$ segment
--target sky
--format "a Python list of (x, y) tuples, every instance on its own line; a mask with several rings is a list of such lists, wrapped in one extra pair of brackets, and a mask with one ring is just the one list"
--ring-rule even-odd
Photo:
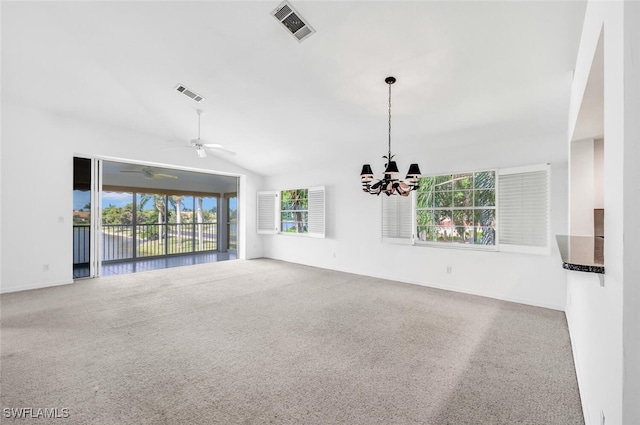
[[(123, 207), (127, 204), (132, 202), (132, 197), (131, 193), (107, 192), (103, 192), (102, 197), (102, 207), (104, 208), (113, 205), (117, 207)], [(84, 191), (74, 190), (73, 208), (75, 212), (82, 209), (90, 202), (90, 191)], [(216, 208), (216, 198), (203, 198), (203, 210), (211, 210)], [(182, 206), (192, 210), (192, 196), (185, 197), (185, 200)], [(237, 208), (237, 199), (232, 197), (230, 204), (231, 209), (234, 210)], [(144, 208), (144, 210), (153, 209), (153, 203), (147, 203)]]

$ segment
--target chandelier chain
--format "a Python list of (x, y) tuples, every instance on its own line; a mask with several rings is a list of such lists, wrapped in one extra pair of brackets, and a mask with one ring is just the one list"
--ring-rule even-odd
[(362, 184), (362, 188), (364, 192), (374, 195), (379, 195), (383, 193), (388, 196), (395, 195), (399, 195), (404, 197), (409, 196), (411, 192), (417, 190), (419, 186), (419, 181), (421, 174), (418, 164), (416, 163), (411, 164), (405, 178), (403, 179), (398, 178), (399, 172), (396, 161), (394, 161), (391, 152), (391, 85), (396, 82), (395, 77), (389, 76), (385, 80), (389, 87), (388, 90), (388, 155), (382, 157), (387, 159), (383, 176), (384, 177), (373, 183), (374, 175), (370, 164), (364, 164), (360, 175)]
[(391, 84), (388, 84), (389, 90), (388, 111), (388, 161), (391, 161)]

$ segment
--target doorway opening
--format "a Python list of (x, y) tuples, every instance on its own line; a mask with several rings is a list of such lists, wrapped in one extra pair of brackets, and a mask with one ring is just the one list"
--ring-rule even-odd
[[(93, 211), (98, 215), (95, 231), (98, 237), (96, 246), (100, 275), (104, 276), (173, 267), (236, 259), (238, 247), (237, 238), (237, 198), (239, 178), (235, 176), (228, 176), (103, 160), (101, 164), (101, 182), (97, 204)], [(78, 239), (78, 250), (88, 249), (81, 246), (82, 239)], [(74, 264), (74, 271), (82, 268)], [(74, 247), (76, 241), (74, 228)]]

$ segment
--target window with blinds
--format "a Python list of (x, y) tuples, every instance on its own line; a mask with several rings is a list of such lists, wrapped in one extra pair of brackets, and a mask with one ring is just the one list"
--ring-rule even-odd
[(416, 196), (417, 236), (419, 243), (484, 246), (494, 250), (495, 243), (496, 224), (495, 183), (495, 171), (482, 171), (440, 175), (421, 178)]
[(308, 189), (308, 201), (309, 205), (308, 214), (308, 232), (309, 236), (325, 238), (325, 187), (313, 187)]
[(413, 196), (404, 197), (400, 196), (382, 196), (382, 239), (384, 242), (409, 243), (412, 241), (413, 233)]
[(498, 181), (499, 186), (498, 201), (499, 239), (501, 250), (510, 251), (547, 253), (549, 244), (549, 213), (550, 209), (549, 188), (549, 164), (499, 170)]
[(382, 198), (382, 240), (386, 242), (496, 250), (545, 254), (549, 252), (549, 221), (550, 203), (549, 164), (494, 170), (440, 175), (422, 178), (418, 190), (408, 197), (392, 196)]
[(279, 225), (277, 221), (279, 202), (278, 192), (270, 191), (265, 192), (257, 192), (257, 233), (262, 234), (274, 234), (278, 232)]
[(258, 192), (257, 205), (257, 213), (258, 219), (257, 230), (258, 234), (293, 234), (324, 238), (325, 234), (325, 188), (323, 186), (306, 188), (283, 190), (279, 192), (272, 191), (264, 192)]

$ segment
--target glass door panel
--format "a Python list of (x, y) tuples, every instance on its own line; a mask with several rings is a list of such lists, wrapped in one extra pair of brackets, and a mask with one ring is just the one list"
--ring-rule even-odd
[(91, 226), (92, 174), (91, 159), (74, 157), (73, 180), (73, 278), (81, 278), (91, 276)]
[(228, 249), (233, 251), (237, 251), (237, 212), (237, 194), (225, 194), (228, 195), (227, 200), (227, 243)]
[(167, 236), (166, 227), (167, 196), (163, 194), (145, 193), (136, 193), (137, 216), (136, 231), (136, 257), (146, 257), (151, 256), (166, 255)]
[(102, 261), (111, 261), (132, 259), (134, 254), (134, 240), (135, 238), (133, 221), (134, 217), (133, 192), (102, 191), (102, 198), (101, 224), (102, 232)]
[(172, 195), (168, 197), (167, 225), (168, 243), (168, 254), (188, 253), (193, 251), (195, 241), (194, 236), (193, 209), (194, 197), (187, 195)]
[(213, 196), (200, 196), (195, 198), (195, 251), (208, 251), (218, 249), (217, 229), (218, 215), (218, 198)]

